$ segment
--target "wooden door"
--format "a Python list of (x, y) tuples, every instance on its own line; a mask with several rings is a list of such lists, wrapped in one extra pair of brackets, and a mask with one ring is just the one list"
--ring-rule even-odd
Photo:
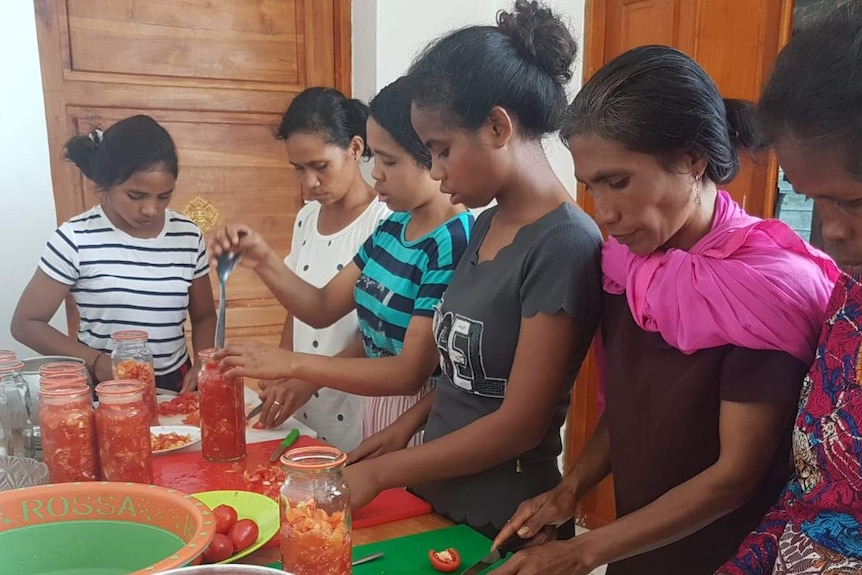
[[(663, 44), (681, 49), (700, 63), (715, 81), (724, 97), (757, 100), (779, 50), (789, 38), (793, 0), (586, 0), (585, 58), (584, 75), (585, 81), (605, 63), (628, 49), (647, 44)], [(740, 174), (727, 189), (752, 214), (765, 217), (772, 216), (776, 192), (777, 164), (771, 154), (745, 155)], [(566, 453), (568, 463), (580, 452), (598, 420), (597, 400), (597, 370), (592, 352), (577, 379), (569, 416)], [(597, 527), (612, 521), (615, 516), (612, 483), (610, 478), (582, 503), (580, 518), (589, 527)], [(578, 202), (590, 213), (594, 205), (582, 188), (578, 192)]]
[[(283, 146), (273, 135), (291, 98), (310, 85), (332, 86), (350, 93), (350, 0), (147, 0), (34, 0), (47, 118), (52, 177), (59, 223), (98, 203), (92, 186), (75, 167), (62, 159), (62, 146), (69, 137), (141, 112), (152, 116), (169, 130), (179, 149), (180, 175), (171, 208), (192, 218), (206, 232), (219, 222), (243, 221), (259, 229), (280, 254), (289, 250), (294, 218), (302, 203), (296, 179)], [(251, 272), (240, 269), (230, 279), (228, 293), (227, 338), (253, 337), (277, 344), (286, 312)], [(70, 333), (74, 333), (77, 322), (70, 317)], [(217, 287), (214, 270), (211, 275), (215, 291)]]

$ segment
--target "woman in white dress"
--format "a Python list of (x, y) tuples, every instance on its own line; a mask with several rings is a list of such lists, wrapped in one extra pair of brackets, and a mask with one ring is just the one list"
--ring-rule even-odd
[[(291, 251), (284, 261), (289, 268), (305, 281), (317, 287), (325, 286), (351, 260), (363, 243), (390, 212), (363, 178), (359, 169), (359, 161), (370, 157), (371, 153), (365, 142), (368, 109), (366, 105), (331, 88), (313, 87), (304, 91), (293, 100), (284, 115), (276, 137), (285, 141), (289, 160), (296, 170), (303, 199), (307, 202), (297, 215), (294, 226)], [(345, 451), (353, 450), (362, 439), (364, 399), (358, 396), (319, 386), (303, 380), (289, 379), (261, 383), (264, 405), (259, 421), (269, 427), (279, 426), (292, 415), (316, 431), (321, 438)], [(349, 346), (358, 339), (357, 314), (352, 312), (327, 328), (316, 329), (288, 314), (284, 327), (280, 347), (289, 351), (329, 356), (350, 354)]]

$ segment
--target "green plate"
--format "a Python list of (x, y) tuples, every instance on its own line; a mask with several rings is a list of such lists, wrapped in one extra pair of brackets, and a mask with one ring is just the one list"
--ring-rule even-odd
[(251, 546), (219, 563), (231, 563), (256, 551), (268, 542), (279, 530), (279, 505), (268, 497), (253, 492), (224, 490), (198, 493), (192, 495), (212, 510), (219, 505), (224, 504), (231, 506), (236, 510), (239, 519), (251, 519), (257, 523), (259, 530), (259, 537)]

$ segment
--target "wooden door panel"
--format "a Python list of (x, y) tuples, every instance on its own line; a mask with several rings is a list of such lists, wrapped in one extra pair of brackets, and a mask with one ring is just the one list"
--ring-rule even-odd
[[(756, 100), (780, 48), (789, 38), (793, 0), (587, 0), (584, 69), (585, 81), (605, 63), (627, 50), (641, 45), (660, 44), (673, 46), (689, 54), (707, 70), (724, 97)], [(742, 154), (740, 174), (727, 189), (751, 214), (768, 217), (773, 215), (777, 169), (773, 156), (768, 154)], [(567, 428), (566, 460), (569, 465), (582, 449), (598, 421), (597, 396), (598, 381), (595, 355), (590, 352), (577, 378)], [(612, 482), (606, 481), (582, 502), (579, 517), (589, 527), (597, 527), (612, 521), (615, 515)], [(579, 186), (578, 203), (590, 214), (594, 209), (592, 201)]]
[[(48, 123), (49, 142), (58, 221), (64, 221), (99, 201), (94, 188), (72, 165), (62, 159), (62, 146), (69, 137), (112, 124), (118, 120), (142, 112), (155, 118), (172, 134), (179, 151), (180, 175), (171, 208), (192, 217), (205, 233), (220, 222), (243, 221), (257, 228), (280, 254), (288, 253), (296, 213), (302, 206), (298, 183), (282, 142), (273, 138), (283, 112), (295, 94), (312, 85), (333, 86), (349, 94), (350, 0), (150, 0), (34, 0)], [(228, 289), (227, 337), (256, 338), (277, 344), (286, 312), (251, 271), (239, 270), (231, 277)], [(210, 275), (217, 295), (215, 272)], [(72, 312), (70, 331), (76, 326)]]

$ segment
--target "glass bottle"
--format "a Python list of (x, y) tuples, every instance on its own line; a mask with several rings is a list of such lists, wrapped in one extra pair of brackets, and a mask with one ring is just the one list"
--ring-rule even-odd
[(149, 414), (144, 401), (144, 384), (136, 380), (116, 380), (99, 383), (96, 388), (99, 404), (95, 414), (96, 427), (99, 450), (99, 462), (101, 479), (107, 481), (116, 481), (149, 484), (153, 483), (153, 460), (149, 426)]
[(39, 392), (41, 408), (41, 432), (44, 461), (48, 468), (50, 483), (86, 481), (95, 481), (99, 479), (97, 439), (95, 417), (90, 388), (82, 375), (49, 375), (42, 378)]
[(37, 442), (31, 415), (32, 404), (29, 386), (22, 374), (24, 363), (18, 360), (0, 361), (0, 386), (5, 396), (8, 413), (7, 418), (12, 442), (11, 454), (18, 456), (37, 457), (40, 446)]
[(241, 377), (226, 377), (220, 371), (216, 362), (212, 359), (213, 349), (199, 351), (199, 365), (198, 379), (201, 439), (201, 449), (203, 458), (209, 461), (220, 462), (238, 460), (246, 455), (246, 425), (243, 381)]
[(149, 425), (159, 425), (159, 420), (153, 359), (153, 355), (147, 344), (148, 340), (148, 332), (141, 330), (125, 330), (114, 332), (111, 336), (113, 347), (111, 358), (114, 378), (118, 380), (138, 380), (145, 384), (144, 399), (149, 417)]
[(285, 472), (285, 481), (280, 491), (281, 553), (283, 569), (296, 575), (342, 575), (351, 573), (351, 535), (350, 494), (343, 475), (347, 455), (336, 448), (321, 446), (293, 449), (281, 457), (281, 464)]

